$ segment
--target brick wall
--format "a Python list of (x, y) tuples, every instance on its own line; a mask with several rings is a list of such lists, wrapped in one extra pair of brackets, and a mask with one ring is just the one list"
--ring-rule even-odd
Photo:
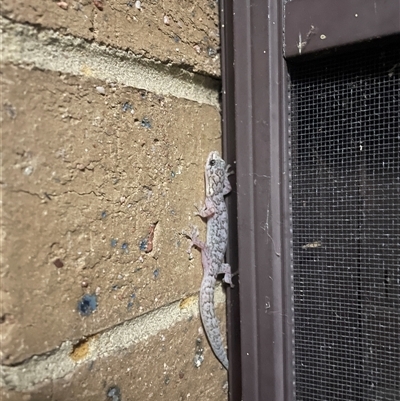
[[(195, 250), (191, 259), (187, 253), (188, 240), (180, 233), (196, 222), (204, 236), (205, 226), (194, 214), (194, 205), (204, 199), (203, 165), (209, 151), (220, 148), (218, 3), (213, 0), (190, 1), (36, 0), (2, 0), (1, 7), (2, 47), (1, 51), (2, 185), (1, 357), (0, 398), (6, 400), (222, 400), (227, 398), (227, 374), (215, 358), (204, 335), (198, 313), (198, 292), (202, 272), (199, 253)], [(221, 319), (224, 312), (224, 292), (218, 287), (216, 298), (217, 309)]]

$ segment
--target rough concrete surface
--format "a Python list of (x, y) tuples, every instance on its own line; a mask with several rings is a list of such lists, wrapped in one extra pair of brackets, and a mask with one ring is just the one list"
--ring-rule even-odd
[(51, 29), (42, 29), (14, 22), (0, 16), (0, 26), (1, 32), (0, 51), (3, 63), (23, 64), (36, 67), (44, 70), (48, 70), (100, 79), (104, 81), (121, 83), (139, 89), (143, 89), (161, 95), (174, 96), (212, 105), (219, 107), (218, 91), (221, 83), (213, 78), (198, 74), (194, 74), (176, 66), (166, 65), (141, 57), (136, 56), (130, 51), (126, 51), (95, 43), (68, 35), (63, 35)]
[[(191, 296), (183, 300), (160, 308), (111, 328), (103, 332), (83, 339), (74, 345), (67, 341), (57, 349), (48, 354), (37, 356), (15, 366), (1, 366), (0, 386), (7, 389), (6, 394), (22, 393), (33, 395), (38, 388), (42, 394), (42, 388), (61, 379), (76, 380), (80, 381), (80, 376), (75, 373), (79, 371), (82, 364), (107, 364), (107, 357), (123, 355), (134, 346), (142, 347), (145, 342), (154, 341), (154, 337), (163, 336), (162, 332), (176, 326), (181, 327), (182, 331), (176, 338), (179, 344), (179, 336), (186, 336), (187, 329), (182, 323), (195, 319), (199, 326), (198, 336), (195, 348), (190, 343), (188, 348), (180, 348), (180, 356), (175, 357), (174, 362), (179, 364), (179, 359), (186, 361), (191, 358), (194, 367), (200, 368), (207, 359), (215, 361), (205, 366), (213, 366), (218, 363), (205, 338), (198, 320), (198, 296)], [(216, 302), (218, 314), (223, 317), (223, 304), (225, 298), (220, 287), (216, 288)], [(158, 358), (158, 351), (153, 349), (153, 357)]]
[(67, 0), (63, 1), (41, 0), (3, 0), (0, 4), (0, 13), (11, 20), (57, 30), (57, 31), (118, 48), (132, 50), (135, 54), (158, 60), (164, 63), (171, 63), (214, 76), (219, 76), (220, 67), (219, 46), (218, 6), (217, 0), (183, 0), (179, 1), (169, 0), (160, 1), (156, 0), (143, 1), (129, 0)]
[[(204, 225), (193, 213), (193, 205), (203, 199), (203, 164), (209, 151), (220, 146), (220, 119), (218, 111), (213, 107), (170, 97), (165, 97), (113, 84), (56, 73), (3, 65), (1, 72), (1, 121), (3, 133), (3, 200), (1, 296), (2, 364), (15, 365), (34, 355), (51, 351), (67, 340), (74, 343), (128, 320), (182, 299), (198, 290), (201, 277), (200, 257), (197, 253), (191, 261), (186, 252), (188, 242), (180, 233), (195, 221), (199, 225), (204, 236)], [(133, 360), (139, 370), (141, 362)]]
[[(94, 401), (102, 400), (119, 401), (166, 400), (221, 400), (227, 397), (227, 379), (226, 372), (213, 355), (201, 328), (201, 324), (198, 317), (189, 316), (185, 320), (166, 330), (162, 330), (158, 334), (119, 352), (108, 355), (98, 360), (82, 359), (74, 372), (59, 380), (45, 382), (29, 391), (23, 391), (13, 390), (3, 393), (4, 399), (17, 400), (48, 400), (67, 401), (71, 400)], [(94, 339), (93, 344), (98, 340)]]

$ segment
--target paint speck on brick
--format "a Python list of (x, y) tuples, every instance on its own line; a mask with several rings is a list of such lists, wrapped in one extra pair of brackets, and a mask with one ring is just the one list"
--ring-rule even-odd
[(102, 95), (105, 95), (105, 88), (101, 86), (97, 86), (96, 89), (97, 92)]
[(139, 249), (142, 251), (146, 251), (147, 247), (147, 238), (146, 238), (142, 240), (139, 245)]
[(61, 1), (56, 4), (62, 9), (65, 10), (69, 9), (68, 8), (68, 3), (64, 2), (65, 1)]
[(107, 398), (112, 401), (122, 401), (121, 395), (121, 391), (119, 387), (117, 386), (111, 386), (107, 391)]
[(125, 253), (129, 253), (128, 244), (129, 243), (125, 242), (123, 244), (122, 242), (121, 248)]
[(3, 104), (4, 109), (9, 117), (12, 119), (15, 119), (17, 114), (16, 109), (14, 106), (8, 103), (4, 103), (6, 104)]
[(57, 258), (57, 259), (53, 261), (53, 263), (57, 268), (61, 268), (65, 265), (64, 264), (61, 260), (62, 259)]
[(97, 296), (94, 294), (91, 295), (87, 294), (82, 297), (82, 298), (78, 303), (77, 311), (83, 316), (88, 316), (94, 312), (97, 308)]
[(152, 128), (150, 120), (146, 117), (144, 117), (141, 122), (141, 126), (149, 129)]
[(77, 344), (73, 345), (73, 348), (70, 354), (70, 358), (76, 362), (83, 359), (88, 355), (89, 351), (89, 339), (85, 338), (78, 342)]
[(103, 11), (104, 7), (102, 0), (93, 0), (93, 3), (98, 10)]
[(202, 344), (202, 340), (199, 336), (196, 340), (196, 348), (195, 355), (193, 359), (193, 363), (196, 368), (198, 368), (200, 367), (204, 360), (204, 356), (203, 354), (204, 350)]
[(131, 112), (133, 111), (133, 107), (129, 102), (125, 102), (122, 106), (122, 111), (124, 112), (131, 111)]
[(34, 169), (32, 166), (29, 166), (25, 168), (23, 172), (24, 175), (29, 176), (33, 173)]
[(209, 57), (215, 57), (217, 55), (217, 51), (214, 49), (210, 47), (207, 48), (207, 53)]
[(132, 293), (130, 297), (132, 298), (128, 301), (127, 308), (128, 310), (132, 309), (133, 305), (134, 305), (134, 301), (136, 297), (136, 294), (134, 293)]

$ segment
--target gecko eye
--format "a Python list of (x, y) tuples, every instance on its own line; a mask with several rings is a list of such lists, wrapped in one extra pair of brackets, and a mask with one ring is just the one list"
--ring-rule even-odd
[(209, 164), (212, 166), (214, 166), (216, 162), (213, 158), (212, 160), (210, 160)]

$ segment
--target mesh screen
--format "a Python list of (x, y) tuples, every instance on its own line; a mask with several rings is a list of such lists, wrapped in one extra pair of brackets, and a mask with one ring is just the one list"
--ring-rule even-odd
[(357, 400), (361, 401), (400, 400), (400, 105), (400, 45), (358, 51), (290, 66), (291, 122), (291, 170), (294, 294), (295, 369), (297, 401), (327, 400)]

